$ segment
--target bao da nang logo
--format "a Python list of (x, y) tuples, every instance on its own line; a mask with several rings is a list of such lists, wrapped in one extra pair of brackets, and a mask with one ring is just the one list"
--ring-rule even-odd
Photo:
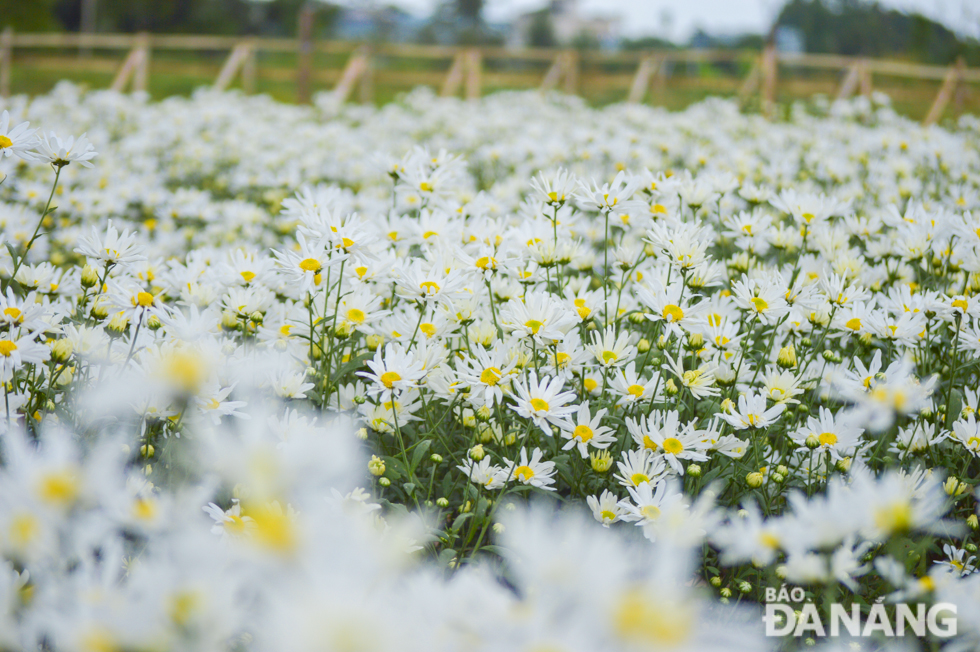
[(867, 613), (862, 612), (861, 605), (853, 604), (848, 607), (839, 603), (832, 603), (822, 612), (814, 603), (807, 601), (804, 589), (797, 587), (789, 589), (783, 584), (778, 590), (772, 587), (766, 588), (765, 597), (766, 603), (763, 618), (767, 636), (819, 637), (848, 635), (852, 637), (869, 637), (874, 636), (897, 637), (911, 636), (924, 637), (928, 634), (940, 638), (949, 638), (957, 635), (957, 608), (955, 604), (937, 603), (932, 605), (899, 603), (888, 605), (877, 603), (867, 608)]

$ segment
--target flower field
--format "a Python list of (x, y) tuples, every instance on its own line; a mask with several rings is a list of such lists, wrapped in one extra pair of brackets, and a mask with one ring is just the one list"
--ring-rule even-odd
[[(279, 105), (268, 98), (206, 92), (159, 102), (64, 84), (45, 96), (5, 100), (0, 128), (0, 375), (0, 650), (57, 652), (470, 650), (557, 651), (840, 649), (973, 650), (980, 646), (977, 492), (980, 475), (980, 120), (964, 117), (948, 129), (921, 127), (893, 113), (885, 97), (794, 106), (783, 122), (740, 113), (733, 102), (712, 99), (675, 114), (637, 104), (590, 108), (576, 98), (504, 92), (473, 102), (438, 98), (420, 89), (385, 107), (337, 106), (324, 94), (311, 106)], [(897, 610), (943, 604), (945, 628), (892, 637)], [(818, 627), (838, 604), (866, 618), (882, 608), (890, 621), (834, 637)], [(779, 588), (793, 597), (780, 620), (762, 621)]]

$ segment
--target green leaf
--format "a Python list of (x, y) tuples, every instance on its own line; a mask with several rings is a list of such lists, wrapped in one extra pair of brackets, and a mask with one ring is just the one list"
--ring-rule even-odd
[(472, 513), (463, 513), (456, 517), (450, 529), (456, 531), (458, 531), (464, 522), (471, 517), (472, 517)]
[(438, 556), (438, 562), (440, 566), (448, 567), (451, 561), (455, 558), (457, 553), (455, 549), (448, 548), (441, 551)]
[(429, 449), (432, 443), (431, 439), (426, 439), (419, 442), (414, 448), (411, 460), (411, 468), (413, 473)]
[(405, 492), (410, 496), (414, 495), (416, 487), (415, 483), (408, 482), (403, 485)]
[(945, 426), (947, 429), (952, 427), (953, 422), (959, 419), (963, 405), (962, 394), (958, 389), (954, 389), (951, 394), (949, 404), (945, 418)]
[(489, 544), (491, 545), (483, 545), (480, 547), (480, 551), (485, 551), (490, 552), (499, 556), (504, 556), (509, 552), (505, 547)]

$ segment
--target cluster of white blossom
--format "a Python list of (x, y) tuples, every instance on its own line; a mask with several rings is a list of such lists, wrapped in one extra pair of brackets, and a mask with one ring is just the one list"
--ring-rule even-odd
[(977, 498), (980, 475), (980, 121), (966, 116), (952, 129), (920, 127), (894, 114), (885, 98), (795, 106), (784, 123), (740, 113), (732, 102), (712, 99), (677, 113), (631, 104), (592, 109), (573, 97), (508, 92), (467, 103), (418, 90), (385, 107), (279, 105), (267, 98), (208, 92), (158, 102), (64, 84), (45, 97), (5, 99), (0, 127), (0, 584), (0, 650), (106, 651), (148, 650), (691, 650), (770, 649), (758, 608), (768, 587), (791, 583), (816, 604), (949, 603), (958, 609), (956, 649), (980, 645)]

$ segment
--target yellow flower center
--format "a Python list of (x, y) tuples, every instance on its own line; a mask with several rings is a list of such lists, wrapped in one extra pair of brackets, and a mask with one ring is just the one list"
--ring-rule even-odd
[(837, 443), (838, 437), (833, 433), (829, 432), (825, 432), (820, 434), (818, 438), (821, 445), (833, 446)]
[(684, 318), (684, 311), (678, 306), (673, 304), (669, 304), (664, 307), (662, 314), (662, 317), (669, 322), (677, 322)]
[(530, 402), (531, 406), (536, 412), (545, 411), (549, 411), (550, 409), (549, 403), (540, 398), (533, 398)]
[(759, 297), (754, 297), (750, 300), (756, 311), (760, 313), (764, 311), (769, 307), (767, 302), (763, 299)]
[(603, 520), (614, 521), (618, 516), (613, 512), (609, 510), (603, 510), (600, 512), (600, 516)]
[(637, 384), (633, 384), (626, 388), (628, 393), (638, 399), (643, 394), (645, 389), (644, 386)]
[(617, 357), (616, 353), (610, 350), (605, 350), (602, 354), (602, 359), (605, 364), (609, 364), (616, 361), (618, 356)]
[(153, 519), (157, 512), (155, 503), (152, 500), (140, 498), (135, 501), (133, 507), (133, 514), (137, 519), (144, 520), (149, 520)]
[(913, 518), (911, 506), (905, 501), (900, 500), (877, 508), (874, 512), (874, 521), (877, 527), (884, 531), (889, 533), (910, 530)]
[(391, 371), (387, 371), (381, 375), (380, 380), (383, 385), (388, 389), (392, 388), (394, 383), (401, 380), (401, 376), (397, 372)]
[(433, 337), (436, 333), (436, 328), (434, 324), (430, 323), (421, 323), (419, 329), (425, 334), (427, 338)]
[(644, 448), (654, 451), (657, 451), (659, 448), (658, 444), (647, 435), (644, 435), (642, 440)]
[(650, 480), (649, 476), (641, 472), (635, 472), (630, 477), (631, 482), (636, 486), (637, 486), (644, 482), (649, 482)]
[(10, 318), (15, 321), (20, 321), (22, 313), (18, 308), (14, 307), (9, 307), (4, 309), (3, 313)]
[(576, 427), (573, 432), (573, 436), (577, 438), (583, 442), (587, 442), (592, 439), (594, 434), (592, 429), (587, 425), (582, 424)]
[(598, 387), (598, 383), (595, 379), (591, 378), (586, 378), (583, 384), (585, 388), (588, 392), (593, 392)]
[(347, 313), (347, 317), (348, 321), (358, 324), (363, 323), (366, 317), (365, 312), (358, 308), (351, 308)]
[(845, 324), (845, 326), (850, 329), (856, 331), (862, 329), (862, 323), (860, 318), (855, 317), (848, 320)]
[(535, 473), (530, 467), (525, 465), (520, 465), (515, 470), (515, 476), (523, 482), (527, 482), (534, 477)]
[(299, 262), (299, 267), (303, 270), (309, 272), (318, 272), (322, 269), (322, 265), (319, 260), (312, 258), (308, 258)]
[(7, 340), (2, 340), (0, 343), (0, 355), (3, 355), (5, 357), (10, 357), (13, 351), (17, 350), (18, 346), (14, 342)]
[(0, 135), (0, 149), (4, 149), (12, 146), (13, 142), (8, 136), (4, 135)]
[(18, 547), (23, 547), (30, 543), (36, 536), (39, 532), (40, 528), (39, 523), (37, 518), (31, 514), (18, 514), (11, 519), (8, 532), (9, 540)]
[(250, 282), (255, 278), (256, 274), (250, 271), (244, 271), (239, 273), (246, 283)]
[(672, 438), (666, 438), (663, 443), (664, 450), (668, 453), (676, 455), (684, 451), (684, 447), (679, 439), (671, 437)]
[(480, 381), (489, 386), (495, 386), (499, 381), (502, 376), (501, 370), (494, 366), (492, 366), (485, 369), (480, 376)]
[(966, 312), (968, 308), (968, 302), (962, 299), (958, 299), (953, 301), (951, 305), (954, 308), (958, 308), (963, 311)]
[(427, 281), (420, 284), (420, 289), (424, 291), (422, 292), (427, 295), (431, 295), (439, 292), (440, 286), (436, 283), (431, 281)]
[(540, 329), (543, 325), (542, 321), (534, 320), (533, 319), (526, 322), (525, 326), (531, 330), (532, 334), (537, 334)]
[(433, 185), (428, 182), (421, 182), (419, 186), (419, 189), (424, 192), (431, 192), (433, 189)]
[(348, 249), (354, 246), (355, 242), (349, 238), (343, 237), (341, 241), (341, 247), (347, 249)]
[(154, 302), (154, 298), (152, 294), (144, 291), (140, 291), (137, 295), (136, 299), (139, 306), (144, 307), (144, 308), (153, 306)]
[(38, 492), (43, 501), (59, 505), (67, 506), (74, 502), (79, 490), (77, 477), (70, 470), (62, 470), (45, 474), (41, 479), (38, 488)]
[(694, 632), (695, 618), (689, 603), (681, 601), (662, 599), (653, 599), (637, 590), (631, 590), (618, 600), (613, 611), (613, 629), (620, 638), (648, 646), (654, 649), (670, 649), (684, 647)]
[(658, 518), (661, 514), (660, 508), (654, 505), (645, 505), (640, 509), (640, 513), (648, 520), (654, 520)]

